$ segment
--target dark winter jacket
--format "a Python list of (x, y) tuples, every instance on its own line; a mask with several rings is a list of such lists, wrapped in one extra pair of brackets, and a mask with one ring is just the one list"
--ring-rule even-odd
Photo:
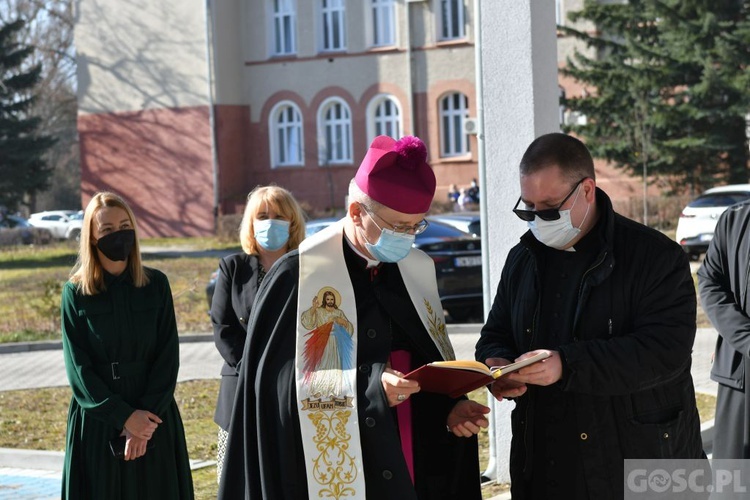
[(743, 203), (731, 207), (723, 213), (716, 226), (713, 238), (698, 274), (702, 305), (712, 323), (717, 329), (719, 334), (711, 374), (711, 378), (716, 382), (735, 389), (744, 390), (745, 359), (750, 355), (750, 319), (748, 315), (750, 308), (748, 293), (748, 278), (750, 274), (750, 239), (748, 235), (748, 224), (750, 224), (750, 203)]
[[(573, 318), (572, 341), (558, 347), (563, 365), (563, 378), (557, 383), (564, 396), (572, 399), (576, 416), (575, 429), (580, 447), (570, 451), (572, 457), (580, 457), (590, 498), (621, 498), (623, 494), (623, 458), (703, 458), (699, 421), (690, 371), (691, 353), (696, 327), (696, 297), (687, 257), (678, 245), (662, 234), (614, 213), (607, 194), (597, 189), (601, 250), (591, 267), (584, 273)], [(491, 311), (476, 348), (476, 359), (482, 361), (492, 356), (511, 360), (538, 347), (537, 328), (546, 308), (540, 302), (539, 256), (542, 246), (528, 231), (509, 253)], [(518, 399), (512, 414), (511, 479), (516, 487), (531, 479), (535, 387), (530, 386), (526, 394)], [(514, 497), (523, 498), (523, 491), (514, 487)]]

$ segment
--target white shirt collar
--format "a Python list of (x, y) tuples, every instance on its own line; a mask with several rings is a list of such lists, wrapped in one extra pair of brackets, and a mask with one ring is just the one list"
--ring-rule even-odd
[(372, 259), (372, 258), (367, 256), (357, 249), (344, 233), (345, 241), (354, 252), (359, 256), (367, 261), (367, 268), (375, 267), (379, 265), (380, 261)]

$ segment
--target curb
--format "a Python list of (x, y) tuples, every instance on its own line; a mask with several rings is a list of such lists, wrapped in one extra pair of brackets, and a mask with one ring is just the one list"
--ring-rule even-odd
[[(8, 343), (4, 343), (0, 344), (0, 354), (54, 350), (62, 349), (62, 340), (48, 340), (46, 341), (39, 341)], [(446, 325), (448, 333), (452, 335), (457, 334), (476, 334), (481, 328), (483, 324), (475, 323), (473, 324), (450, 324)], [(179, 343), (213, 342), (213, 333), (186, 333), (179, 335)]]
[(35, 342), (29, 342), (7, 343), (0, 344), (0, 354), (24, 352), (40, 351), (61, 349), (61, 341), (37, 341)]
[[(4, 354), (24, 352), (30, 352), (52, 350), (58, 350), (62, 349), (62, 340), (51, 340), (49, 341), (19, 342), (15, 343), (4, 343), (0, 344), (0, 354)], [(213, 335), (209, 333), (198, 333), (196, 334), (187, 334), (179, 335), (179, 343), (208, 342), (213, 342)]]
[[(65, 453), (60, 451), (30, 450), (26, 449), (0, 448), (0, 468), (25, 469), (51, 471), (62, 471), (64, 462)], [(217, 461), (209, 460), (190, 460), (190, 469), (194, 470), (215, 465)]]

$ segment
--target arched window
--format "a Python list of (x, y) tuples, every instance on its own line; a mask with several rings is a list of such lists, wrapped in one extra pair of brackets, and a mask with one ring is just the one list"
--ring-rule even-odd
[(273, 168), (285, 166), (300, 166), (304, 164), (302, 116), (297, 106), (293, 103), (286, 101), (278, 104), (273, 108), (269, 118), (270, 144)]
[(464, 121), (468, 116), (468, 99), (463, 93), (452, 93), (443, 97), (439, 104), (441, 129), (441, 156), (446, 157), (461, 156), (469, 153), (468, 142), (468, 137), (464, 130)]
[(351, 113), (347, 104), (339, 98), (330, 98), (321, 105), (318, 118), (319, 130), (322, 135), (319, 139), (319, 157), (322, 165), (339, 164), (352, 164), (352, 148)]
[(382, 135), (386, 135), (398, 140), (402, 135), (403, 129), (401, 115), (401, 110), (398, 101), (392, 96), (383, 94), (375, 97), (369, 102), (367, 113), (369, 143), (375, 136)]
[(449, 40), (466, 38), (465, 13), (464, 0), (440, 0), (439, 22), (440, 34), (439, 38), (442, 40)]
[(273, 10), (273, 55), (287, 55), (296, 53), (296, 16), (294, 0), (272, 0)]
[(322, 37), (321, 44), (322, 51), (331, 51), (346, 50), (345, 11), (345, 0), (321, 0), (321, 33)]
[(394, 0), (371, 0), (372, 24), (372, 42), (373, 46), (388, 46), (395, 45), (395, 13)]

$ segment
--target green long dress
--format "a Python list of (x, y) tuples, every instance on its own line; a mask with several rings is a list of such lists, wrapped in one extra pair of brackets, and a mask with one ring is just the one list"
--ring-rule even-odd
[[(61, 305), (63, 349), (67, 373), (73, 394), (69, 409), (62, 488), (62, 499), (140, 499), (192, 499), (194, 495), (183, 426), (174, 396), (179, 364), (179, 346), (171, 290), (166, 276), (158, 270), (146, 268), (151, 283), (136, 289), (127, 272), (119, 276), (105, 275), (106, 291), (95, 295), (82, 295), (70, 281), (63, 288)], [(107, 443), (120, 434), (127, 419), (135, 409), (148, 410), (163, 419), (151, 440), (155, 446), (142, 457), (131, 461), (114, 458)]]

